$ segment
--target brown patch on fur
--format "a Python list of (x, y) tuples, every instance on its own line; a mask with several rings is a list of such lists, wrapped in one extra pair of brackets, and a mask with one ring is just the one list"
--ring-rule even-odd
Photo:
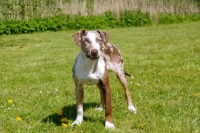
[(105, 117), (106, 121), (110, 121), (108, 122), (113, 123), (112, 118), (112, 104), (111, 91), (109, 83), (109, 77), (107, 69), (105, 67), (105, 72), (103, 78), (98, 80), (100, 81), (99, 82), (97, 86), (100, 88), (103, 93), (103, 96), (104, 100), (102, 101), (105, 101), (105, 110), (106, 108), (105, 113)]
[(107, 44), (109, 36), (109, 34), (105, 32), (98, 30), (97, 31), (100, 35), (104, 44)]
[(118, 48), (111, 44), (108, 45), (107, 43), (106, 48), (103, 49), (103, 52), (108, 55), (109, 55), (110, 59), (110, 62), (114, 62), (120, 64), (118, 63), (123, 63), (123, 61), (119, 52)]
[(82, 46), (82, 36), (86, 34), (86, 32), (87, 31), (84, 30), (80, 31), (76, 33), (72, 36), (74, 39), (74, 40), (79, 47)]
[(105, 48), (102, 48), (103, 52), (108, 55), (109, 55), (110, 59), (110, 62), (121, 63), (123, 63), (123, 61), (119, 52), (118, 48), (115, 46), (111, 44), (108, 45), (108, 42), (109, 34), (108, 34), (105, 32), (103, 32), (99, 30), (96, 31), (100, 34), (100, 35), (104, 44)]

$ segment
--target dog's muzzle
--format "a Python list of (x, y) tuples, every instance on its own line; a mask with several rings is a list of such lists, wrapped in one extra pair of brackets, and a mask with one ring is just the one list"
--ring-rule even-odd
[(94, 60), (98, 59), (99, 57), (99, 53), (97, 49), (92, 49), (94, 50), (91, 50), (90, 54), (86, 54), (86, 57), (91, 59)]

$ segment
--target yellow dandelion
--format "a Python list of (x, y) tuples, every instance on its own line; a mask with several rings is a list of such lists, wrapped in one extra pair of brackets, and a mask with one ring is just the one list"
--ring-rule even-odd
[(63, 111), (62, 110), (58, 110), (57, 113), (58, 115), (62, 115), (63, 113)]
[(200, 95), (196, 93), (196, 94), (193, 95), (196, 97), (198, 97)]
[(13, 102), (12, 98), (11, 100), (10, 98), (8, 101), (9, 104), (12, 104)]
[(68, 119), (64, 117), (64, 118), (61, 119), (62, 124), (63, 122), (67, 122), (68, 120)]
[(63, 128), (64, 127), (67, 127), (68, 125), (64, 123), (62, 123)]
[(18, 121), (22, 121), (22, 118), (18, 116), (19, 117), (16, 117), (17, 122)]

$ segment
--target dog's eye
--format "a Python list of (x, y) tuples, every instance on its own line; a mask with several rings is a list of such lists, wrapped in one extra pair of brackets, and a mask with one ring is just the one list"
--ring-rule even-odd
[(89, 42), (89, 40), (87, 39), (83, 40), (86, 42)]
[(97, 41), (100, 45), (102, 42), (99, 38)]
[(91, 41), (90, 40), (86, 38), (84, 41), (86, 43), (91, 43)]

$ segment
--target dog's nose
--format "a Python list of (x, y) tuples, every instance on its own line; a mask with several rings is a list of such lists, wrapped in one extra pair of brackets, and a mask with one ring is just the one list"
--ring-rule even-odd
[(98, 50), (96, 49), (94, 49), (91, 51), (91, 55), (94, 57), (96, 57), (98, 54)]

